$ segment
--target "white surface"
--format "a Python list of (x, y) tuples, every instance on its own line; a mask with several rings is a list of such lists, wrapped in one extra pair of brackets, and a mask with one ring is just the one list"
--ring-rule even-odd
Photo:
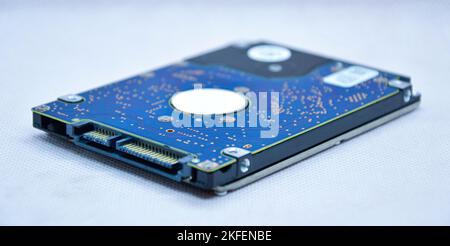
[(211, 88), (207, 88), (203, 89), (195, 89), (178, 92), (171, 97), (170, 101), (174, 108), (185, 113), (203, 115), (226, 114), (236, 112), (244, 109), (247, 105), (247, 100), (244, 95), (230, 90)]
[[(361, 1), (355, 2), (335, 1), (310, 3), (298, 2), (229, 1), (212, 3), (183, 1), (166, 3), (85, 2), (1, 1), (0, 6), (0, 79), (2, 94), (0, 101), (0, 224), (26, 224), (41, 225), (80, 224), (216, 225), (229, 224), (288, 225), (430, 224), (450, 224), (450, 79), (450, 6), (448, 1), (399, 2), (385, 1)], [(416, 88), (423, 93), (423, 101), (420, 109), (397, 120), (224, 197), (211, 197), (201, 192), (128, 167), (115, 161), (92, 154), (31, 128), (31, 107), (69, 93), (75, 93), (151, 69), (235, 40), (260, 38), (265, 39), (410, 75)]]

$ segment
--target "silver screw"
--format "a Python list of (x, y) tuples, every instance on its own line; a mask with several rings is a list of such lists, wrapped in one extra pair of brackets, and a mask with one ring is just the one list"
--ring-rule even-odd
[(44, 112), (50, 110), (50, 107), (47, 105), (39, 105), (41, 106), (37, 106), (37, 107), (33, 109), (39, 112)]
[(278, 64), (272, 64), (270, 65), (269, 65), (268, 69), (270, 70), (268, 71), (275, 72), (280, 72), (282, 70), (282, 66)]
[(236, 154), (240, 151), (236, 148), (234, 147), (232, 147), (227, 150), (229, 154)]
[(79, 95), (70, 94), (68, 95), (62, 96), (57, 99), (67, 103), (78, 103), (83, 101), (84, 99), (83, 97)]

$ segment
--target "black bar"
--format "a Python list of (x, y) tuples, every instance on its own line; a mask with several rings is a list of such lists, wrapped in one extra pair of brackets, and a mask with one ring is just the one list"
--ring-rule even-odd
[(392, 242), (419, 242), (428, 243), (434, 240), (450, 240), (450, 232), (449, 227), (284, 227), (266, 227), (247, 226), (243, 227), (0, 227), (0, 238), (1, 242), (9, 241), (18, 243), (23, 240), (30, 240), (35, 243), (40, 242), (78, 243), (99, 242), (126, 243), (139, 242), (145, 245), (161, 245), (173, 243), (192, 243), (198, 245), (202, 245), (246, 243), (271, 244), (283, 242), (291, 242), (295, 245), (301, 245), (306, 242), (324, 242), (328, 243), (345, 242), (370, 243), (377, 242), (381, 243)]

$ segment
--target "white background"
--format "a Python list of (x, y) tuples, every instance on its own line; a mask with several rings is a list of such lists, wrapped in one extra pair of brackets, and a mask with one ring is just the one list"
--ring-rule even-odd
[[(0, 1), (0, 8), (0, 167), (0, 224), (66, 225), (123, 224), (168, 225), (390, 225), (450, 224), (450, 1), (313, 1), (309, 2), (295, 1), (221, 1), (195, 2), (73, 1)], [(236, 40), (249, 40), (261, 38), (340, 58), (410, 75), (416, 89), (422, 93), (423, 101), (419, 110), (226, 196), (216, 197), (126, 166), (116, 161), (87, 152), (32, 128), (31, 107), (54, 99), (58, 96), (82, 91), (172, 62)]]

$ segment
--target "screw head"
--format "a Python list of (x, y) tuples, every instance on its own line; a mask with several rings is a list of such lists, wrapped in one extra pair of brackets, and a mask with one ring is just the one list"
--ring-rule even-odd
[(237, 154), (239, 152), (237, 148), (233, 147), (232, 147), (227, 150), (229, 154)]
[(41, 105), (36, 107), (33, 109), (39, 112), (44, 112), (50, 110), (50, 107), (47, 105)]
[(79, 95), (70, 94), (68, 95), (62, 96), (58, 98), (58, 100), (68, 103), (78, 103), (83, 101), (84, 99), (83, 97)]
[(210, 171), (220, 166), (218, 163), (208, 160), (201, 162), (197, 164), (196, 165), (200, 168), (205, 170)]
[(268, 66), (269, 71), (274, 72), (280, 72), (282, 70), (282, 66), (278, 64), (272, 64)]
[(243, 157), (251, 152), (249, 151), (241, 148), (235, 147), (227, 147), (229, 148), (225, 148), (223, 151), (224, 154), (235, 158), (239, 158)]

